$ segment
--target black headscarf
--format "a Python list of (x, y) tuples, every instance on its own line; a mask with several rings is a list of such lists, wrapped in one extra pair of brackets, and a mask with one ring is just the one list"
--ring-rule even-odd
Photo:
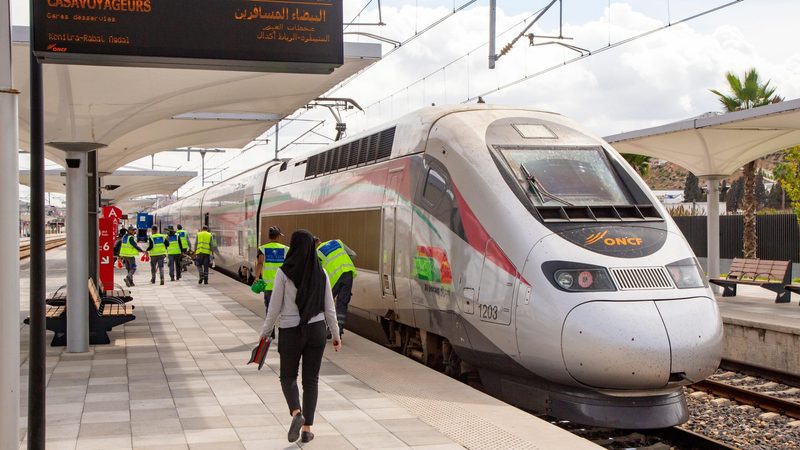
[(294, 284), (297, 288), (296, 302), (301, 318), (301, 324), (306, 324), (313, 317), (323, 311), (325, 295), (325, 275), (318, 259), (313, 236), (309, 231), (300, 229), (294, 232), (291, 237), (290, 248), (283, 264), (280, 269)]

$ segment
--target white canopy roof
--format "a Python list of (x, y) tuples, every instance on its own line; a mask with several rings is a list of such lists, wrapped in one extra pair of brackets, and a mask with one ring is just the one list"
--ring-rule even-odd
[[(111, 204), (118, 204), (128, 201), (133, 198), (150, 195), (170, 195), (190, 180), (197, 176), (197, 172), (187, 171), (146, 171), (120, 170), (110, 174), (101, 176), (101, 199)], [(63, 169), (45, 170), (45, 191), (56, 193), (66, 193), (66, 173)], [(20, 184), (29, 185), (30, 181), (30, 171), (24, 170), (19, 172)]]
[(800, 144), (800, 98), (746, 110), (689, 119), (665, 125), (604, 137), (619, 152), (646, 155), (675, 163), (689, 170), (697, 176), (718, 177), (728, 176), (748, 162), (777, 151)]
[[(46, 158), (64, 165), (64, 153), (52, 143), (96, 143), (104, 146), (99, 152), (99, 171), (109, 173), (130, 162), (160, 151), (186, 146), (240, 148), (257, 137), (282, 118), (287, 116), (351, 76), (380, 59), (381, 49), (380, 44), (362, 43), (344, 43), (345, 63), (330, 75), (238, 72), (202, 70), (63, 65), (45, 65), (43, 69)], [(19, 100), (20, 146), (29, 148), (30, 113), (29, 88), (29, 31), (27, 27), (13, 27), (13, 50), (15, 84), (21, 92)]]

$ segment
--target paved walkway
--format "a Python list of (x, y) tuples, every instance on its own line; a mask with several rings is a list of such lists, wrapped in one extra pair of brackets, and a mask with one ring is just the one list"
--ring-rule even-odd
[[(151, 286), (148, 273), (137, 273), (137, 286), (133, 289), (136, 320), (111, 331), (112, 345), (92, 347), (88, 354), (67, 354), (60, 348), (48, 347), (47, 449), (270, 449), (297, 448), (297, 444), (287, 444), (286, 435), (290, 419), (278, 379), (278, 361), (273, 347), (261, 372), (246, 364), (262, 323), (263, 304), (242, 285), (215, 273), (209, 286), (198, 286), (192, 272), (180, 282)], [(302, 447), (326, 449), (376, 448), (461, 449), (463, 444), (472, 448), (596, 448), (591, 444), (382, 347), (351, 334), (345, 337), (343, 351), (335, 354), (329, 346), (322, 365), (318, 413), (314, 427), (315, 439)], [(64, 248), (48, 252), (48, 290), (63, 284)], [(27, 327), (22, 327), (22, 412), (26, 411)], [(20, 303), (27, 312), (27, 274), (24, 269)]]

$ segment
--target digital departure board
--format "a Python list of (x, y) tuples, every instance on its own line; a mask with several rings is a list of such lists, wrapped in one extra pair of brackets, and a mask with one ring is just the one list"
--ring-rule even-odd
[(301, 0), (289, 1), (267, 0), (32, 0), (34, 4), (33, 39), (34, 54), (44, 63), (58, 63), (155, 67), (184, 67), (214, 69), (312, 73), (329, 73), (343, 63), (343, 37), (342, 0)]

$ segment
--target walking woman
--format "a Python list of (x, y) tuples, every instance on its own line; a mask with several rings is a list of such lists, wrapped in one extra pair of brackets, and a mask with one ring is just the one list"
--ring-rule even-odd
[[(293, 418), (288, 433), (288, 442), (295, 442), (300, 436), (302, 426), (302, 442), (308, 442), (315, 438), (310, 428), (313, 424), (318, 395), (318, 381), (328, 327), (333, 337), (333, 347), (338, 352), (341, 348), (341, 342), (330, 284), (327, 275), (321, 267), (311, 233), (305, 230), (298, 230), (292, 234), (289, 250), (283, 264), (276, 274), (271, 298), (264, 325), (260, 333), (261, 337), (269, 336), (278, 321), (279, 329), (280, 379), (282, 390)], [(298, 368), (302, 358), (302, 370), (303, 400), (301, 406), (297, 384)]]

